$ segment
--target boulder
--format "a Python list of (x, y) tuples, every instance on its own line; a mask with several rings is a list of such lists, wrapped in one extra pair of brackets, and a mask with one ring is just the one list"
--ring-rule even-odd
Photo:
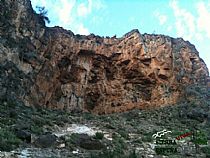
[(54, 147), (56, 145), (58, 137), (53, 134), (44, 134), (46, 135), (42, 135), (37, 138), (34, 143), (37, 147), (47, 148), (52, 147)]
[(30, 132), (31, 131), (25, 130), (19, 130), (16, 132), (16, 136), (22, 140), (28, 142), (26, 143), (31, 143), (31, 136), (32, 136)]

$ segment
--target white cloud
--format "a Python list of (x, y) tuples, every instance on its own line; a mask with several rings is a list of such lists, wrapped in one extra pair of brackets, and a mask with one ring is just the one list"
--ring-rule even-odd
[(180, 7), (179, 6), (177, 1), (176, 0), (172, 0), (169, 5), (173, 10), (173, 14), (174, 12), (176, 22), (175, 23), (176, 28), (178, 37), (179, 36), (184, 37), (189, 40), (191, 40), (192, 39), (196, 29), (195, 17), (188, 11)]
[(77, 12), (78, 16), (83, 17), (85, 17), (92, 12), (93, 9), (98, 10), (99, 10), (105, 7), (104, 3), (100, 0), (86, 0), (86, 2), (81, 3), (78, 5)]
[(48, 5), (47, 0), (31, 0), (31, 3), (34, 8), (34, 10), (38, 11), (39, 10), (35, 7), (43, 7), (47, 8)]
[[(51, 26), (58, 25), (64, 27), (65, 29), (69, 29), (73, 31), (74, 33), (78, 34), (82, 34), (86, 35), (89, 34), (89, 31), (84, 22), (85, 18), (87, 18), (87, 15), (89, 15), (94, 12), (92, 11), (97, 11), (105, 8), (105, 4), (104, 4), (103, 0), (85, 0), (81, 2), (75, 0), (31, 0), (34, 10), (36, 6), (45, 6), (46, 10), (48, 10), (48, 16), (52, 23), (48, 25)], [(95, 15), (90, 18), (92, 19), (97, 19), (101, 18), (96, 15)]]
[(77, 7), (77, 12), (78, 16), (87, 16), (90, 12), (91, 14), (92, 8), (92, 0), (88, 0), (88, 3), (87, 4), (83, 2), (84, 3), (79, 4), (78, 9)]
[(81, 24), (80, 24), (76, 32), (76, 33), (84, 35), (89, 35), (90, 34), (88, 29), (83, 26), (85, 25)]
[(165, 15), (160, 15), (159, 17), (160, 25), (163, 25), (167, 20), (167, 16)]
[(58, 5), (56, 9), (58, 14), (59, 20), (60, 25), (65, 26), (63, 27), (68, 26), (72, 23), (73, 20), (72, 11), (72, 10), (75, 5), (76, 1), (74, 0), (69, 1), (67, 0), (60, 0), (60, 4), (59, 7)]
[(182, 2), (175, 0), (171, 0), (169, 5), (172, 9), (173, 13), (175, 17), (175, 27), (177, 35), (182, 37), (186, 40), (188, 40), (194, 43), (199, 51), (202, 58), (205, 59), (208, 68), (210, 68), (210, 64), (209, 62), (210, 56), (208, 52), (208, 51), (210, 47), (208, 42), (210, 39), (210, 0), (207, 5), (207, 1), (200, 1), (196, 2), (190, 6), (195, 7), (193, 12), (185, 8), (179, 6), (178, 2)]
[(198, 13), (197, 26), (199, 30), (200, 31), (201, 31), (205, 32), (209, 39), (210, 37), (210, 10), (205, 6), (204, 2), (199, 2), (197, 5)]
[(168, 26), (167, 29), (168, 33), (169, 32), (172, 30), (172, 26)]
[(183, 37), (188, 40), (193, 40), (191, 39), (195, 38), (198, 40), (203, 40), (206, 35), (209, 39), (210, 37), (210, 5), (210, 1), (209, 4), (205, 4), (202, 0), (202, 2), (195, 3), (197, 8), (194, 13), (192, 13), (186, 9), (180, 7), (177, 0), (171, 0), (169, 6), (173, 9), (173, 13), (175, 17), (175, 23), (177, 34), (178, 36)]
[(97, 10), (103, 9), (106, 8), (106, 7), (103, 0), (93, 0), (93, 7)]
[(195, 37), (197, 40), (202, 41), (204, 38), (201, 33), (197, 32), (199, 33), (195, 33)]
[(167, 16), (163, 14), (158, 13), (160, 12), (155, 12), (155, 16), (158, 18), (159, 22), (160, 26), (161, 25), (165, 24), (167, 20)]

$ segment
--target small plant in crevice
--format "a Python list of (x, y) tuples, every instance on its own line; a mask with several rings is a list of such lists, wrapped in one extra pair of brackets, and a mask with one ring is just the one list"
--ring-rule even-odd
[(46, 8), (45, 7), (37, 6), (36, 7), (38, 10), (38, 14), (41, 20), (43, 20), (45, 22), (50, 23), (50, 21), (48, 17), (47, 16), (48, 11), (44, 9)]

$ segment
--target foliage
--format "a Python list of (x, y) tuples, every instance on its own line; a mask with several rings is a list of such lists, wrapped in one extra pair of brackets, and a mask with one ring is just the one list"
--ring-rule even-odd
[(193, 84), (192, 85), (188, 85), (184, 87), (185, 91), (185, 97), (186, 99), (193, 96), (197, 98), (197, 99), (201, 98), (199, 99), (203, 98), (207, 93), (208, 95), (208, 93), (206, 88), (199, 85)]
[(39, 134), (38, 135), (42, 133), (43, 131), (42, 127), (36, 125), (32, 125), (30, 129), (31, 132), (35, 134)]
[(95, 137), (93, 138), (98, 139), (103, 139), (104, 138), (104, 134), (101, 132), (96, 132)]
[(119, 130), (118, 132), (123, 138), (128, 139), (129, 139), (129, 134), (124, 130)]
[(19, 145), (21, 142), (22, 141), (18, 138), (16, 136), (14, 133), (5, 128), (1, 128), (0, 131), (0, 151), (10, 151), (14, 149), (19, 146)]
[(210, 146), (204, 146), (206, 147), (202, 147), (201, 150), (206, 154), (209, 156), (210, 156)]
[(92, 153), (91, 156), (91, 158), (100, 158), (98, 157), (103, 158), (137, 158), (140, 156), (134, 151), (136, 150), (130, 151), (130, 152), (126, 154), (120, 153), (115, 149), (114, 150), (108, 149), (106, 149), (104, 150), (98, 154), (97, 155)]
[(112, 145), (107, 148), (103, 150), (99, 153), (91, 153), (91, 158), (99, 158), (97, 157), (104, 158), (135, 158), (135, 156), (133, 156), (137, 153), (132, 152), (128, 152), (128, 149), (126, 144), (123, 139), (123, 138), (120, 137), (117, 133), (113, 133), (112, 138), (113, 138)]
[(50, 21), (48, 17), (47, 16), (48, 11), (44, 9), (46, 8), (44, 7), (36, 6), (36, 8), (37, 8), (39, 13), (38, 14), (40, 18), (41, 19), (47, 22), (48, 23), (50, 23)]
[(143, 142), (151, 142), (152, 141), (152, 137), (150, 136), (143, 136), (142, 139)]
[(111, 137), (113, 138), (113, 142), (112, 142), (114, 145), (115, 146), (114, 149), (115, 152), (123, 155), (124, 153), (125, 155), (124, 151), (127, 147), (126, 143), (124, 142), (123, 138), (122, 138), (116, 134), (115, 134)]
[(134, 149), (129, 155), (128, 158), (138, 158), (137, 154), (136, 153)]

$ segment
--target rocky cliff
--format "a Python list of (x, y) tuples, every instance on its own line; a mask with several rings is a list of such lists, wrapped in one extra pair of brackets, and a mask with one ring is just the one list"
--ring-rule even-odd
[(46, 27), (42, 16), (34, 12), (29, 0), (0, 0), (0, 90), (0, 97), (8, 100), (14, 100), (21, 104), (28, 106), (37, 106), (69, 110), (84, 111), (88, 111), (101, 114), (126, 111), (135, 108), (147, 108), (158, 107), (176, 103), (187, 98), (186, 92), (187, 86), (199, 85), (205, 89), (209, 72), (204, 62), (199, 56), (199, 54), (193, 45), (181, 38), (177, 39), (162, 35), (146, 34), (142, 34), (137, 30), (133, 30), (120, 38), (112, 37), (100, 37), (93, 34), (86, 36), (78, 35), (59, 27)]

